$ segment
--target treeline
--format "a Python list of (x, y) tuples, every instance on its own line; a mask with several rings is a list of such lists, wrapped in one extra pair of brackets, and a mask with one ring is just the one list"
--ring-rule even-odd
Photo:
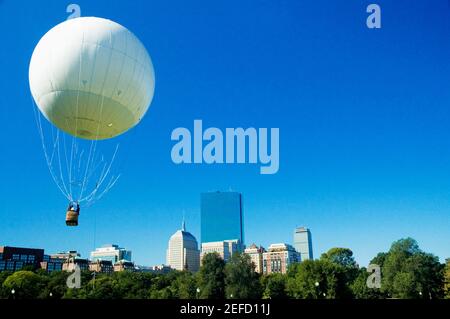
[(130, 272), (117, 272), (110, 274), (96, 274), (86, 271), (81, 273), (81, 289), (69, 289), (65, 283), (70, 273), (64, 272), (54, 272), (50, 273), (40, 270), (34, 271), (24, 270), (13, 273), (4, 272), (0, 273), (0, 298), (45, 298), (134, 299), (197, 299), (223, 299), (248, 298), (252, 299), (267, 298), (337, 299), (416, 298), (450, 298), (450, 260), (445, 264), (441, 264), (436, 256), (420, 250), (415, 240), (408, 238), (394, 242), (388, 252), (379, 254), (370, 262), (381, 267), (381, 288), (368, 288), (367, 279), (370, 274), (364, 267), (359, 267), (355, 262), (352, 251), (346, 248), (333, 248), (316, 260), (308, 260), (291, 266), (286, 274), (259, 275), (254, 270), (254, 266), (246, 254), (235, 254), (227, 264), (217, 254), (206, 254), (200, 271), (195, 274), (188, 272), (173, 271), (167, 274), (161, 274)]

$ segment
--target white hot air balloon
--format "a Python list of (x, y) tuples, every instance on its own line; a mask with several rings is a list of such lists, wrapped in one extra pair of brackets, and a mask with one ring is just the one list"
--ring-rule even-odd
[[(92, 190), (87, 191), (89, 180), (93, 168), (97, 141), (116, 137), (138, 124), (147, 111), (153, 97), (154, 89), (154, 71), (150, 56), (144, 46), (134, 34), (119, 24), (110, 20), (94, 17), (80, 17), (63, 22), (54, 27), (41, 38), (34, 51), (29, 65), (29, 80), (32, 96), (38, 108), (44, 117), (58, 129), (58, 138), (53, 140), (53, 154), (60, 154), (60, 130), (73, 136), (70, 154), (65, 159), (68, 163), (64, 169), (59, 164), (59, 171), (45, 145), (41, 121), (38, 113), (38, 126), (43, 142), (44, 151), (52, 176), (59, 188), (71, 203), (68, 210), (78, 216), (80, 202), (90, 202), (102, 196), (117, 180), (112, 179), (110, 183), (104, 183), (112, 163), (106, 164), (97, 178), (93, 179), (95, 186)], [(79, 169), (85, 176), (77, 179), (81, 189), (76, 196), (73, 190), (76, 156), (82, 153), (76, 145), (80, 139), (91, 140), (87, 160), (79, 160), (78, 164), (85, 163), (86, 169)], [(102, 192), (99, 184), (103, 184), (105, 188)], [(65, 180), (62, 175), (69, 175)]]
[(110, 20), (92, 17), (82, 17), (68, 20), (54, 27), (42, 37), (34, 51), (30, 62), (29, 75), (30, 88), (34, 99), (42, 114), (57, 127), (74, 136), (87, 139), (105, 139), (115, 137), (136, 125), (147, 111), (153, 96), (154, 88), (154, 74), (151, 60), (145, 48), (136, 36), (122, 26)]

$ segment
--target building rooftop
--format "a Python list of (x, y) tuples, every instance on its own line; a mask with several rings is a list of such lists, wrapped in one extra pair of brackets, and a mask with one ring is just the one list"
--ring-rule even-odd
[(115, 248), (119, 248), (119, 245), (115, 244), (106, 244), (101, 247), (103, 248), (107, 248), (111, 247)]
[(295, 250), (293, 246), (285, 243), (274, 243), (276, 244), (271, 244), (268, 249), (269, 253), (271, 251), (288, 250)]
[(183, 219), (181, 229), (175, 232), (170, 238), (170, 240), (180, 238), (184, 241), (194, 241), (197, 243), (195, 236), (193, 236), (190, 232), (186, 231), (186, 224), (184, 220)]
[(258, 247), (254, 242), (253, 244), (246, 248), (245, 251), (246, 252), (250, 253), (255, 252), (264, 252), (266, 251), (264, 247), (260, 246)]
[(295, 232), (306, 232), (310, 230), (306, 227), (302, 226), (300, 227), (296, 227)]
[(170, 239), (181, 238), (184, 240), (193, 241), (197, 241), (195, 237), (190, 233), (186, 231), (180, 230), (179, 230), (173, 234)]

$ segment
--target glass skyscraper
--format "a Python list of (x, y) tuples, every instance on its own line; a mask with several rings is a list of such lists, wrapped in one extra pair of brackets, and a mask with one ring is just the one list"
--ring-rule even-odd
[(313, 259), (312, 242), (311, 233), (309, 229), (305, 227), (299, 227), (295, 229), (294, 234), (294, 246), (297, 252), (299, 252), (301, 256), (301, 261), (303, 261), (309, 259)]
[(201, 243), (222, 241), (229, 240), (239, 240), (241, 244), (244, 244), (243, 216), (242, 201), (242, 195), (237, 192), (210, 192), (201, 194)]

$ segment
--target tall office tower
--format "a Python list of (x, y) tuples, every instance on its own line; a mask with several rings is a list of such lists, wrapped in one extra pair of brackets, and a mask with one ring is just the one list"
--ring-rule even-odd
[(242, 195), (237, 192), (210, 192), (201, 194), (201, 243), (225, 241), (226, 240), (237, 240), (244, 246), (243, 214)]
[(183, 220), (182, 229), (173, 234), (169, 240), (166, 258), (166, 264), (170, 266), (171, 268), (179, 270), (188, 270), (192, 272), (195, 272), (199, 270), (200, 260), (200, 252), (199, 252), (196, 238), (190, 233), (186, 231), (185, 224)]
[(299, 227), (295, 229), (294, 234), (294, 246), (297, 251), (301, 254), (301, 260), (303, 261), (309, 259), (313, 259), (312, 242), (311, 233), (309, 229), (305, 227)]
[(132, 252), (123, 248), (121, 248), (117, 245), (109, 244), (97, 249), (95, 251), (91, 252), (91, 259), (92, 261), (103, 260), (103, 261), (110, 260), (113, 265), (117, 262), (121, 260), (131, 261), (131, 256)]

